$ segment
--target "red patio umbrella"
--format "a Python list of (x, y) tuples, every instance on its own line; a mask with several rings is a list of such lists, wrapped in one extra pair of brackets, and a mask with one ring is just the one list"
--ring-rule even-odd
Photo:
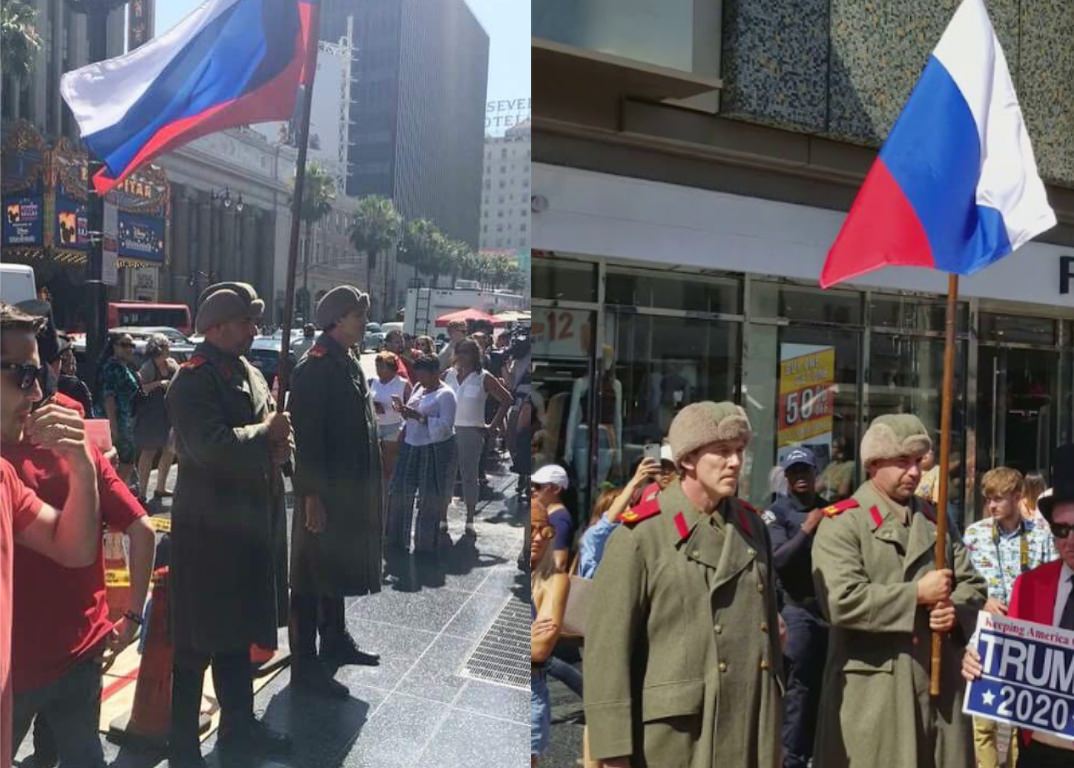
[(460, 320), (465, 322), (476, 321), (482, 321), (490, 323), (494, 325), (503, 323), (495, 317), (483, 311), (473, 308), (467, 308), (445, 314), (437, 318), (435, 322), (436, 327), (444, 327), (454, 321)]

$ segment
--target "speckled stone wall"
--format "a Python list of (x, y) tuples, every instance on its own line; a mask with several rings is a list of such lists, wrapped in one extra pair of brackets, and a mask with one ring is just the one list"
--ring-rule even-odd
[(721, 100), (724, 113), (753, 116), (765, 122), (810, 131), (823, 132), (826, 128), (827, 94), (828, 0), (797, 0), (793, 2), (774, 0), (725, 0), (723, 14), (723, 72), (724, 88)]
[[(866, 145), (878, 145), (887, 134), (960, 0), (724, 0), (723, 67), (724, 89), (721, 110), (727, 115)], [(989, 12), (1011, 69), (1043, 176), (1050, 181), (1074, 187), (1074, 4), (1068, 0), (986, 0)]]

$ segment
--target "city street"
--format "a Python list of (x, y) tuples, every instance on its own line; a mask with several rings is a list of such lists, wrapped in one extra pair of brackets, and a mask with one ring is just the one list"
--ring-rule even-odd
[[(379, 667), (346, 667), (336, 677), (350, 688), (350, 698), (342, 702), (296, 696), (289, 687), (290, 673), (285, 669), (255, 696), (255, 709), (274, 727), (292, 735), (296, 747), (292, 765), (313, 768), (343, 766), (426, 766), (461, 765), (492, 768), (525, 763), (529, 740), (528, 635), (528, 580), (515, 564), (523, 541), (522, 519), (513, 505), (514, 476), (503, 473), (489, 477), (498, 498), (479, 504), (475, 539), (463, 536), (463, 510), (454, 505), (449, 512), (451, 546), (435, 559), (406, 555), (389, 558), (381, 593), (348, 601), (347, 624), (361, 648), (381, 655)], [(146, 768), (166, 764), (164, 755), (116, 745), (104, 739), (106, 762), (122, 768)], [(32, 740), (28, 735), (17, 755), (16, 765), (32, 768)], [(488, 635), (507, 640), (473, 653), (499, 616), (498, 630)], [(211, 766), (218, 766), (213, 735), (203, 744)], [(479, 676), (513, 678), (510, 685), (479, 680)], [(485, 673), (478, 668), (479, 659), (485, 659)], [(286, 646), (286, 632), (281, 632), (281, 645)]]

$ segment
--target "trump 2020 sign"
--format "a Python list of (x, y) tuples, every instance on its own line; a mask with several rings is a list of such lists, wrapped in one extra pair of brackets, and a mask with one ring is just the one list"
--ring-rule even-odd
[(1056, 627), (1011, 619), (982, 612), (979, 616), (975, 637), (983, 668), (983, 676), (967, 686), (963, 706), (964, 713), (1074, 740), (1074, 633)]

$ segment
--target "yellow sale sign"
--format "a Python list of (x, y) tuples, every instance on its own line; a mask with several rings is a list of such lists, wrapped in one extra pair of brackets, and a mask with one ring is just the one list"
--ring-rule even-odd
[(829, 443), (833, 424), (832, 420), (835, 376), (835, 348), (785, 344), (781, 351), (779, 386), (778, 448), (805, 443)]

